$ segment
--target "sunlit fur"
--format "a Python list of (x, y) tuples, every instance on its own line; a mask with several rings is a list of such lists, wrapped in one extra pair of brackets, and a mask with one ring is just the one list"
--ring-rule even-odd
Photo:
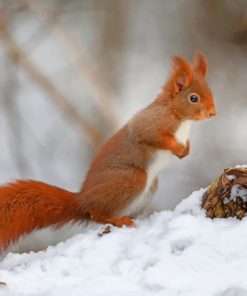
[[(127, 225), (132, 227), (134, 224), (130, 217), (119, 217), (123, 215), (136, 216), (148, 206), (150, 200), (158, 185), (157, 173), (166, 165), (172, 155), (181, 158), (189, 154), (189, 143), (188, 139), (191, 122), (208, 118), (215, 115), (215, 108), (212, 94), (205, 81), (205, 77), (207, 70), (207, 63), (205, 57), (200, 53), (196, 53), (191, 67), (186, 59), (175, 55), (172, 60), (173, 70), (167, 82), (158, 96), (151, 104), (136, 114), (128, 123), (109, 139), (96, 156), (86, 177), (80, 192), (74, 193), (40, 182), (32, 181), (21, 181), (0, 187), (0, 252), (4, 252), (14, 244), (32, 238), (37, 231), (45, 236), (47, 232), (42, 230), (53, 229), (59, 230), (66, 229), (66, 225), (78, 225), (87, 219), (91, 219), (101, 223), (111, 223), (117, 226)], [(187, 99), (190, 93), (196, 93), (201, 98), (197, 104), (193, 104)], [(44, 239), (49, 245), (49, 240)]]

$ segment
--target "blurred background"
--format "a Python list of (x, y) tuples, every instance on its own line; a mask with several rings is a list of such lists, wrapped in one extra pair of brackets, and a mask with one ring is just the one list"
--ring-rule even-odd
[(176, 1), (160, 0), (42, 0), (1, 0), (0, 11), (0, 179), (2, 183), (24, 178), (40, 180), (75, 191), (79, 189), (92, 159), (98, 149), (106, 139), (141, 108), (148, 104), (158, 94), (170, 71), (170, 57), (174, 52), (183, 55), (191, 60), (196, 50), (200, 50), (208, 57), (209, 69), (207, 79), (215, 97), (218, 114), (217, 118), (193, 125), (191, 139), (191, 153), (189, 157), (180, 161), (176, 160), (160, 174), (160, 185), (154, 204), (156, 209), (172, 209), (182, 199), (198, 188), (207, 186), (225, 167), (247, 163), (247, 0), (180, 0)]

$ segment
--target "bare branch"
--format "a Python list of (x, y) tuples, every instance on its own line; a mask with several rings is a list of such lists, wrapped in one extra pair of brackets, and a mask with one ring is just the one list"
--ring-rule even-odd
[(6, 25), (3, 15), (0, 11), (0, 36), (5, 47), (6, 51), (13, 61), (17, 64), (27, 73), (29, 77), (45, 91), (53, 101), (61, 110), (63, 112), (82, 129), (83, 132), (86, 136), (86, 142), (96, 150), (103, 140), (103, 138), (99, 131), (81, 115), (73, 105), (69, 103), (71, 99), (60, 92), (60, 91), (53, 82), (48, 79), (33, 63), (28, 57), (25, 52), (19, 44), (13, 39), (11, 35), (8, 31)]
[(58, 15), (44, 4), (44, 1), (26, 0), (26, 2), (33, 11), (38, 14), (42, 16), (55, 30), (56, 35), (62, 40), (65, 47), (70, 49), (65, 51), (67, 53), (72, 51), (74, 53), (75, 57), (78, 62), (77, 65), (83, 79), (88, 84), (88, 88), (95, 100), (95, 102), (106, 122), (111, 129), (115, 128), (117, 124), (118, 112), (116, 106), (116, 101), (113, 97), (103, 77), (96, 67), (92, 61), (89, 54), (85, 50), (76, 36), (69, 30), (67, 26)]

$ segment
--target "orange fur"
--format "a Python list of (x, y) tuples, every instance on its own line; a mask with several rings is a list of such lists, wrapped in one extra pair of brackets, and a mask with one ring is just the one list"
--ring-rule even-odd
[(78, 211), (78, 200), (74, 194), (59, 188), (41, 182), (33, 181), (20, 181), (0, 187), (0, 250), (2, 250), (21, 236), (30, 232), (35, 229), (40, 229), (52, 225), (56, 227), (73, 219), (78, 220), (82, 218), (80, 213)]
[[(135, 115), (128, 123), (107, 141), (94, 160), (79, 193), (73, 193), (44, 183), (32, 181), (21, 181), (0, 187), (0, 251), (5, 249), (10, 244), (15, 241), (21, 236), (29, 233), (36, 229), (41, 229), (48, 226), (58, 227), (70, 221), (82, 221), (86, 219), (91, 219), (101, 223), (111, 223), (119, 227), (123, 225), (134, 226), (133, 220), (128, 217), (117, 218), (123, 211), (145, 192), (148, 179), (148, 167), (153, 160), (156, 152), (160, 150), (169, 151), (180, 158), (185, 157), (189, 152), (190, 143), (182, 144), (176, 137), (176, 132), (185, 120), (202, 120), (215, 115), (215, 108), (212, 94), (204, 79), (207, 69), (207, 63), (205, 58), (201, 53), (197, 53), (191, 67), (188, 61), (179, 56), (173, 56), (173, 71), (159, 96), (148, 106)], [(192, 93), (199, 95), (200, 101), (196, 104), (189, 103), (188, 96)], [(153, 193), (157, 187), (158, 181), (157, 176), (152, 182), (149, 192)]]

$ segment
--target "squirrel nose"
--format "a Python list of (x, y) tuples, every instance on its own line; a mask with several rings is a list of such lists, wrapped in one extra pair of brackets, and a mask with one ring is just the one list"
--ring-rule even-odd
[(213, 117), (216, 116), (216, 112), (214, 108), (209, 108), (211, 109), (206, 109), (202, 110), (202, 114), (201, 115), (203, 119), (208, 119)]
[(210, 110), (208, 113), (209, 117), (213, 117), (216, 116), (216, 111), (214, 110)]

